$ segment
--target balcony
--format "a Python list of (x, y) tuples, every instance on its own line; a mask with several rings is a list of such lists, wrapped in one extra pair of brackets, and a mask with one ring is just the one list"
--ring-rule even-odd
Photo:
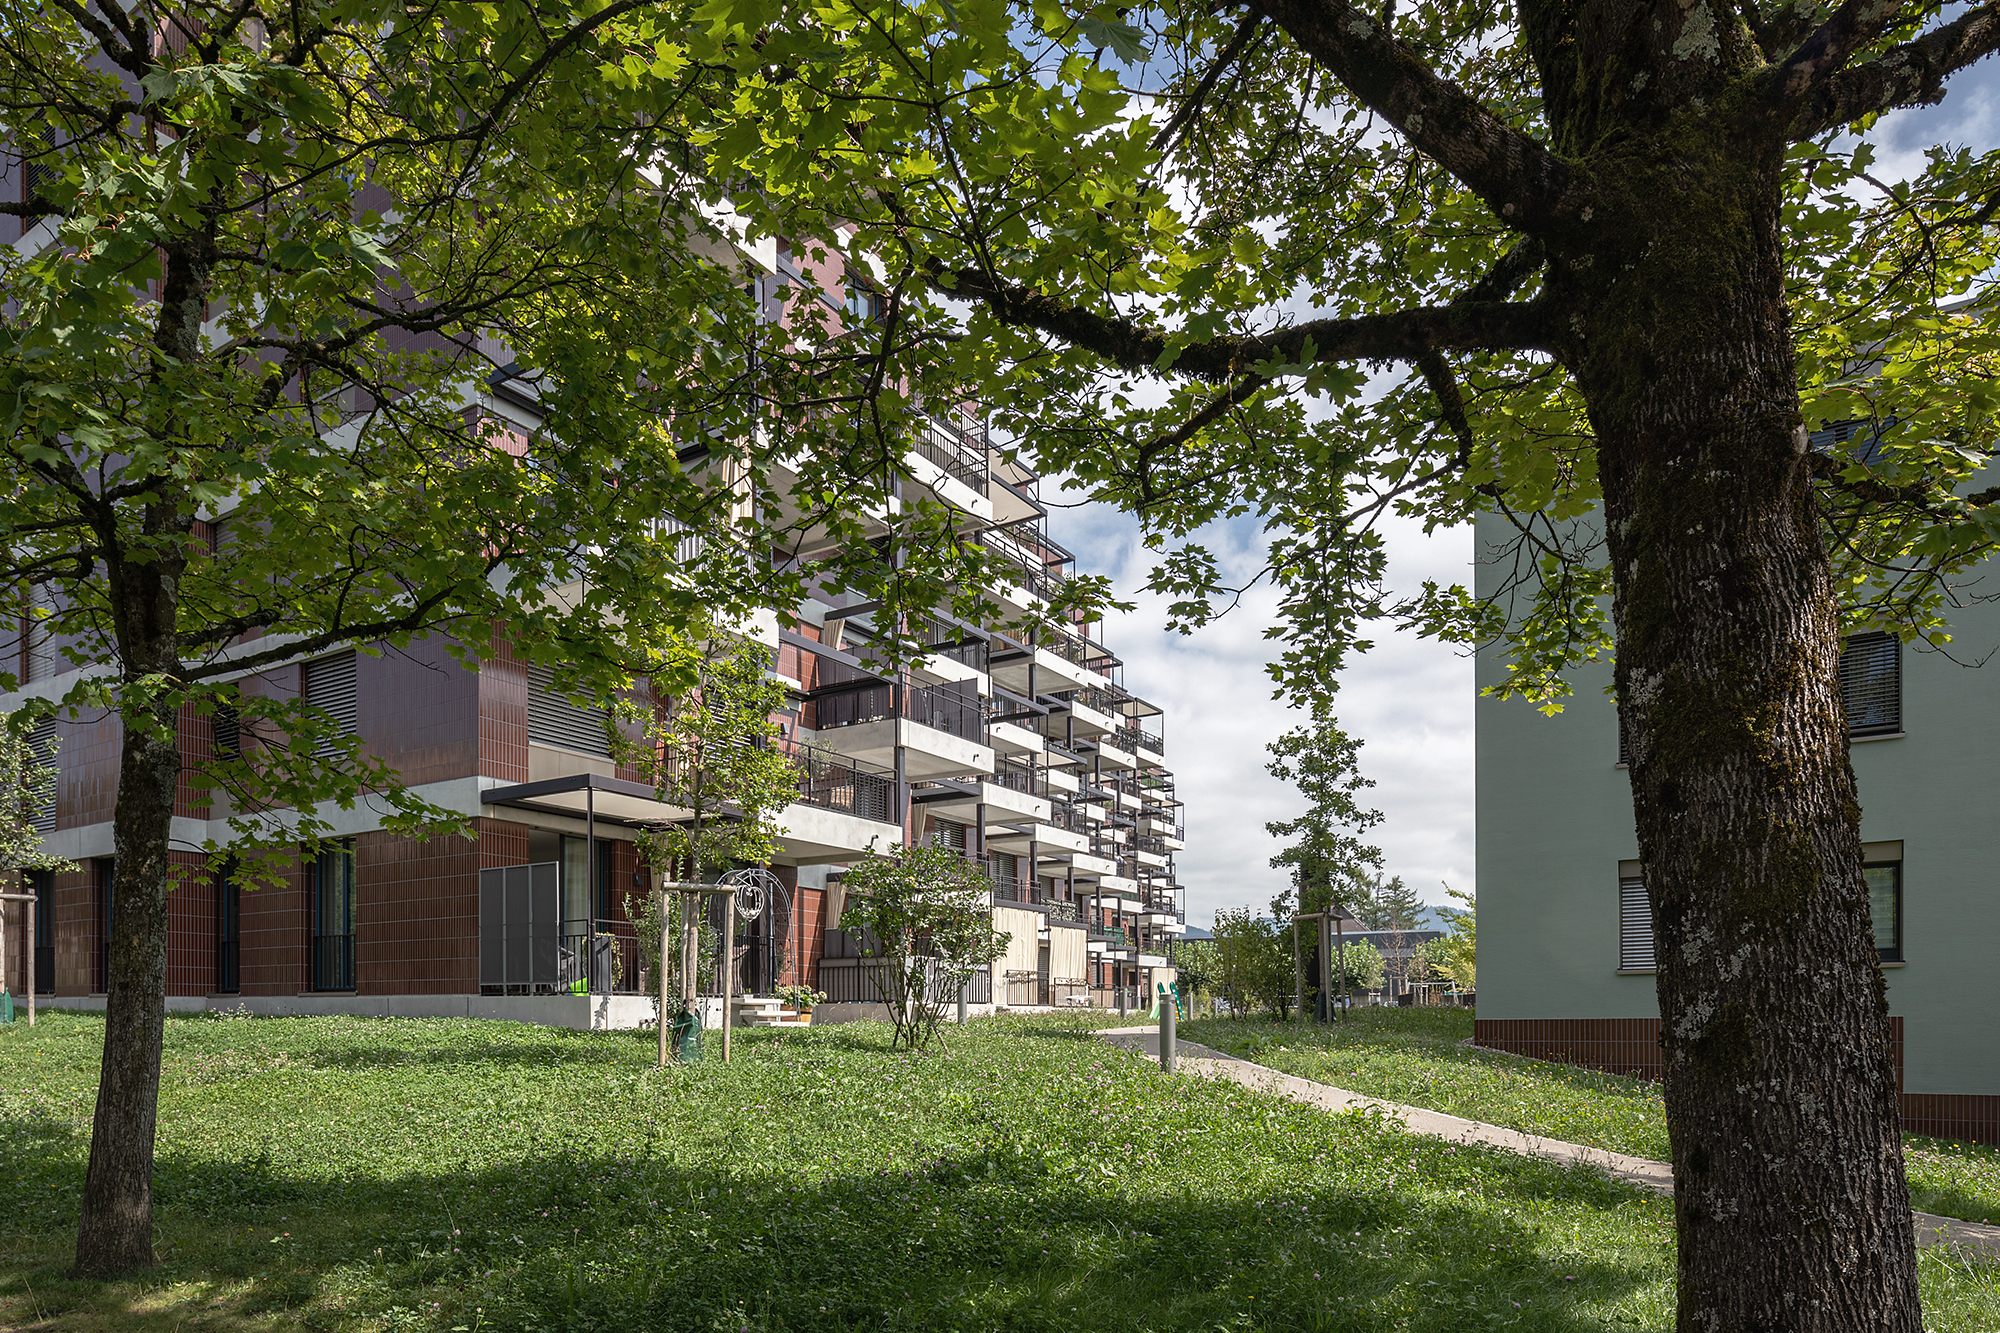
[[(983, 709), (980, 699), (963, 684), (917, 687), (875, 682), (863, 685), (830, 687), (811, 696), (817, 728), (813, 743), (893, 773), (897, 746), (904, 749), (904, 777), (911, 781), (992, 773), (995, 753), (986, 745)], [(899, 715), (897, 695), (899, 689), (903, 700)]]

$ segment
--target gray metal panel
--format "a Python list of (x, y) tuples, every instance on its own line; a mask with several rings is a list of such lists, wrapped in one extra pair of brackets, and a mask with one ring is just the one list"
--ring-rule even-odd
[(529, 865), (532, 928), (530, 981), (534, 984), (552, 986), (558, 983), (558, 964), (560, 928), (560, 865), (557, 861)]
[(527, 866), (511, 866), (504, 869), (506, 913), (505, 932), (505, 984), (515, 985), (527, 983), (530, 973), (532, 915), (531, 911), (529, 870)]
[(479, 910), (480, 934), (479, 957), (479, 976), (481, 987), (504, 985), (504, 872), (499, 869), (483, 869), (480, 873)]
[(528, 727), (530, 741), (573, 749), (601, 756), (610, 756), (610, 747), (606, 729), (608, 710), (580, 707), (567, 698), (553, 692), (553, 670), (534, 664), (529, 669)]

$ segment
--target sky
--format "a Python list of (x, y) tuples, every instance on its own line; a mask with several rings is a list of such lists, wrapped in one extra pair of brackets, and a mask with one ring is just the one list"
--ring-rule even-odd
[[(1265, 771), (1265, 743), (1304, 719), (1272, 698), (1264, 631), (1274, 620), (1275, 596), (1261, 588), (1222, 620), (1188, 636), (1164, 632), (1165, 601), (1139, 593), (1151, 564), (1131, 518), (1101, 505), (1051, 509), (1050, 533), (1078, 556), (1078, 571), (1106, 574), (1136, 610), (1108, 617), (1103, 641), (1124, 661), (1126, 688), (1164, 708), (1167, 757), (1185, 807), (1187, 848), (1175, 857), (1189, 925), (1208, 927), (1217, 908), (1265, 905), (1289, 881), (1268, 863), (1279, 845), (1264, 824), (1300, 813), (1304, 802)], [(1460, 650), (1381, 625), (1370, 634), (1377, 647), (1351, 662), (1335, 703), (1342, 728), (1363, 740), (1360, 770), (1377, 784), (1366, 796), (1385, 818), (1368, 836), (1384, 852), (1384, 869), (1416, 888), (1430, 904), (1448, 904), (1443, 885), (1474, 892), (1473, 663)], [(1893, 114), (1877, 126), (1878, 179), (1905, 178), (1921, 170), (1926, 146), (1949, 141), (1983, 153), (2000, 144), (2000, 64), (1990, 60), (1958, 76), (1944, 105)], [(1470, 581), (1473, 544), (1469, 528), (1427, 535), (1413, 522), (1386, 526), (1391, 589), (1410, 590), (1429, 577), (1446, 583)], [(1254, 522), (1240, 520), (1203, 534), (1229, 573), (1248, 575), (1262, 564), (1262, 546)]]

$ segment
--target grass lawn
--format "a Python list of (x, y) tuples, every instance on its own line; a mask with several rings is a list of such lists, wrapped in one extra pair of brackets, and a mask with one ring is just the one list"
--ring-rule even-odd
[[(93, 1017), (60, 1013), (0, 1032), (0, 1328), (180, 1330), (750, 1330), (1393, 1330), (1669, 1328), (1672, 1215), (1668, 1203), (1587, 1171), (1409, 1136), (1366, 1114), (1324, 1115), (1219, 1081), (1170, 1077), (1065, 1021), (987, 1020), (958, 1035), (950, 1057), (893, 1055), (874, 1024), (747, 1034), (734, 1064), (654, 1071), (647, 1038), (448, 1020), (174, 1018), (168, 1023), (157, 1185), (161, 1269), (138, 1280), (91, 1285), (66, 1279), (103, 1024)], [(1933, 1251), (1923, 1261), (1931, 1330), (2000, 1326), (2000, 1292), (1988, 1271)]]
[[(1383, 1098), (1555, 1138), (1659, 1160), (1670, 1156), (1659, 1084), (1559, 1064), (1470, 1049), (1464, 1045), (1473, 1035), (1473, 1013), (1460, 1009), (1357, 1008), (1338, 1024), (1327, 1027), (1253, 1019), (1202, 1020), (1183, 1025), (1184, 1037), (1302, 1077)], [(1982, 1222), (2000, 1223), (2000, 1148), (1906, 1135), (1905, 1154), (1913, 1205), (1920, 1210)]]

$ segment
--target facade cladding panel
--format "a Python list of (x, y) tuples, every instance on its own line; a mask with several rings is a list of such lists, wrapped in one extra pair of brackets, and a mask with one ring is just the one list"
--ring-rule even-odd
[(243, 892), (240, 899), (239, 994), (246, 996), (292, 996), (307, 990), (306, 952), (307, 948), (306, 885), (308, 869), (295, 854), (271, 853), (260, 870), (278, 882)]
[[(1862, 808), (1862, 837), (1871, 847), (1900, 846), (1900, 955), (1883, 968), (1890, 1011), (1899, 1026), (1905, 1121), (1912, 1131), (2000, 1141), (2000, 1027), (1989, 1019), (1990, 941), (2000, 937), (2000, 896), (1991, 892), (1991, 850), (1984, 837), (2000, 787), (1990, 739), (2000, 720), (2000, 672), (1965, 670), (1938, 653), (1865, 634), (1850, 637), (1843, 654), (1841, 679), (1852, 732), (1850, 755)], [(1639, 860), (1627, 772), (1616, 765), (1619, 739), (1608, 665), (1573, 672), (1569, 707), (1547, 718), (1522, 701), (1479, 697), (1475, 703), (1477, 876), (1481, 922), (1479, 1019), (1482, 1043), (1613, 1067), (1657, 1067), (1650, 1036), (1600, 1035), (1599, 1027), (1561, 1028), (1530, 1036), (1520, 1023), (1595, 1024), (1658, 1020), (1653, 974), (1619, 967), (1621, 872)], [(1975, 603), (1953, 610), (1951, 658), (1975, 661), (2000, 648), (2000, 605)], [(1476, 666), (1478, 688), (1499, 683), (1505, 672), (1500, 657), (1482, 652)], [(1505, 532), (1491, 523), (1478, 530), (1481, 551), (1504, 550)], [(1491, 591), (1500, 566), (1480, 565), (1480, 588)]]
[(476, 770), (508, 784), (526, 783), (529, 779), (527, 756), (528, 732), (528, 673), (526, 664), (513, 653), (510, 645), (505, 645), (492, 661), (482, 663), (476, 682)]
[(479, 819), (476, 840), (453, 837), (416, 840), (383, 833), (363, 834), (356, 839), (355, 988), (361, 994), (453, 994), (477, 991), (478, 872), (482, 864), (505, 854), (526, 858), (526, 829), (522, 826)]
[(169, 938), (167, 994), (173, 997), (206, 996), (214, 991), (215, 888), (214, 878), (201, 854), (175, 851), (169, 854), (179, 880), (169, 896)]
[(432, 637), (377, 656), (360, 656), (356, 663), (356, 726), (369, 754), (395, 766), (412, 786), (467, 777), (480, 771), (477, 735), (480, 676), (455, 659), (443, 640)]

